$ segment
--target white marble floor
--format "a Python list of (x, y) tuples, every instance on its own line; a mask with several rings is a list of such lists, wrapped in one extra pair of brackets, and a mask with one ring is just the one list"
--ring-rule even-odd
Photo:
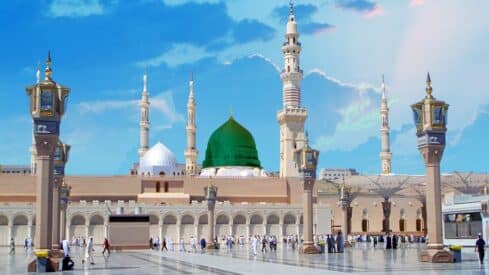
[[(277, 252), (258, 253), (256, 256), (252, 255), (247, 247), (236, 247), (229, 251), (225, 248), (219, 250), (193, 253), (187, 252), (163, 252), (148, 250), (113, 252), (109, 258), (104, 258), (101, 253), (101, 247), (96, 247), (95, 258), (95, 265), (81, 265), (81, 248), (73, 248), (71, 253), (75, 263), (75, 272), (64, 272), (70, 274), (205, 274), (264, 274), (268, 275), (283, 274), (332, 274), (355, 273), (386, 274), (406, 274), (414, 272), (422, 274), (489, 274), (489, 262), (486, 258), (485, 267), (479, 265), (476, 253), (471, 249), (463, 250), (463, 263), (441, 264), (419, 263), (418, 258), (420, 247), (413, 245), (412, 247), (395, 250), (374, 249), (367, 246), (360, 246), (353, 248), (349, 248), (342, 254), (303, 255), (289, 248), (279, 248)], [(18, 247), (15, 255), (8, 255), (7, 247), (0, 247), (0, 274), (21, 274), (26, 273), (26, 262), (32, 257), (28, 251)]]

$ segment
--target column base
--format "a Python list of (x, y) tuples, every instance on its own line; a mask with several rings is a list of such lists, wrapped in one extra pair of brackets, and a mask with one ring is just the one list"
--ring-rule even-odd
[(300, 252), (304, 254), (319, 254), (320, 252), (320, 250), (313, 244), (312, 243), (308, 244), (304, 243), (301, 248)]
[(62, 250), (42, 250), (44, 251), (48, 251), (48, 254), (47, 261), (44, 266), (39, 267), (40, 268), (44, 270), (38, 270), (38, 268), (37, 264), (38, 260), (36, 257), (31, 258), (28, 262), (27, 267), (27, 272), (42, 272), (40, 273), (49, 272), (57, 272), (59, 271), (60, 263), (62, 260), (64, 256), (64, 254)]
[(423, 250), (420, 255), (420, 261), (422, 262), (443, 263), (453, 263), (453, 257), (451, 253), (445, 250), (441, 249), (433, 249), (430, 248)]

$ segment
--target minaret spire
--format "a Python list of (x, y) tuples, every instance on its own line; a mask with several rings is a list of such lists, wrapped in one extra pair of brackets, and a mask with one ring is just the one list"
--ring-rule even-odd
[(384, 79), (384, 75), (382, 75), (382, 95), (380, 112), (381, 116), (381, 150), (380, 154), (381, 162), (381, 170), (383, 175), (391, 174), (391, 161), (392, 155), (390, 151), (390, 135), (389, 116), (389, 112), (388, 103), (386, 95), (386, 89)]
[(187, 146), (184, 153), (185, 157), (186, 169), (186, 175), (189, 176), (196, 175), (198, 171), (197, 170), (197, 161), (198, 151), (196, 147), (196, 127), (195, 110), (194, 85), (194, 81), (193, 74), (192, 71), (190, 75), (189, 86), (189, 95), (187, 105), (187, 124), (186, 128), (187, 136)]
[(143, 87), (142, 96), (140, 104), (140, 147), (138, 153), (141, 160), (149, 148), (149, 129), (150, 125), (149, 116), (149, 110), (150, 104), (148, 96), (147, 84), (148, 78), (147, 73), (146, 68), (143, 77)]
[(429, 98), (433, 98), (432, 94), (432, 90), (431, 81), (430, 73), (428, 71), (427, 75), (426, 84), (426, 97)]
[(280, 76), (283, 82), (282, 95), (282, 99), (283, 109), (276, 115), (280, 126), (280, 177), (296, 177), (300, 176), (297, 164), (295, 161), (295, 151), (304, 148), (307, 144), (307, 140), (304, 129), (305, 120), (307, 119), (307, 110), (301, 106), (301, 83), (303, 76), (303, 72), (300, 66), (300, 55), (302, 47), (299, 41), (299, 34), (295, 18), (292, 0), (289, 3), (289, 13), (288, 20), (286, 24), (285, 41), (282, 45), (282, 51), (284, 59), (284, 66)]
[(45, 81), (52, 81), (51, 75), (52, 75), (51, 63), (52, 63), (50, 52), (49, 50), (46, 61), (45, 76)]

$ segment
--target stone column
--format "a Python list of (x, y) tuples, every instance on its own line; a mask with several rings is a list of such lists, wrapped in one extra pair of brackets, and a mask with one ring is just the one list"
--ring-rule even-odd
[(65, 213), (65, 224), (66, 222), (65, 228), (66, 232), (65, 235), (65, 239), (67, 239), (71, 244), (71, 235), (70, 237), (71, 231), (71, 219), (68, 219)]
[(86, 243), (88, 243), (89, 233), (89, 226), (90, 228), (89, 220), (87, 220), (85, 226), (85, 237)]
[(9, 246), (11, 238), (13, 238), (13, 222), (11, 221), (9, 221), (8, 226), (8, 237), (6, 245)]
[(303, 218), (304, 222), (303, 227), (303, 244), (301, 250), (302, 253), (309, 254), (314, 254), (319, 252), (317, 248), (314, 246), (313, 233), (313, 220), (312, 197), (312, 188), (314, 183), (313, 179), (312, 181), (306, 179), (304, 180), (303, 201), (303, 210), (304, 208)]
[(54, 177), (53, 192), (53, 210), (52, 231), (52, 240), (53, 244), (52, 247), (55, 248), (61, 248), (59, 247), (60, 241), (60, 219), (59, 204), (60, 198), (59, 187), (61, 183), (61, 179), (58, 176)]
[(278, 238), (277, 243), (281, 245), (282, 243), (283, 245), (284, 231), (284, 227), (283, 220), (279, 225), (279, 234)]
[(28, 222), (27, 229), (28, 229), (27, 233), (27, 237), (31, 239), (32, 239), (32, 220), (31, 218)]
[(421, 253), (421, 261), (436, 262), (450, 262), (451, 258), (450, 253), (444, 250), (442, 227), (441, 188), (440, 169), (440, 164), (442, 153), (443, 151), (435, 146), (428, 146), (419, 149), (421, 152), (425, 161), (426, 177), (426, 195), (426, 205), (428, 240), (427, 249)]
[(230, 236), (234, 236), (233, 231), (233, 226), (232, 219), (229, 223), (229, 234)]
[(208, 238), (207, 249), (213, 249), (215, 248), (214, 243), (214, 239), (215, 235), (214, 230), (215, 232), (215, 224), (214, 211), (215, 205), (208, 205), (208, 221), (209, 227)]
[(36, 145), (38, 154), (36, 158), (37, 163), (36, 184), (36, 229), (35, 248), (41, 250), (51, 250), (52, 246), (53, 195), (52, 189), (53, 185), (53, 157), (54, 149), (57, 143), (57, 137), (40, 137), (36, 136)]
[(197, 242), (199, 242), (200, 239), (198, 235), (198, 227), (199, 229), (198, 219), (196, 219), (196, 221), (194, 223), (194, 236)]
[(177, 230), (176, 235), (177, 233), (175, 244), (179, 244), (181, 239), (182, 234), (181, 233), (182, 229), (182, 225), (180, 219), (179, 219), (176, 224)]
[(250, 236), (251, 233), (250, 230), (250, 224), (248, 220), (246, 223), (246, 235), (247, 233), (246, 239), (248, 243)]
[(163, 240), (163, 238), (166, 236), (163, 236), (163, 219), (160, 217), (158, 225), (159, 225), (159, 233), (160, 243), (162, 246)]
[(67, 232), (66, 226), (66, 207), (60, 207), (60, 212), (59, 210), (60, 216), (59, 222), (60, 226), (60, 233), (59, 235), (61, 240), (65, 240), (65, 239), (69, 241), (69, 237), (66, 232)]
[(107, 238), (108, 240), (109, 236), (109, 224), (106, 222), (104, 222), (104, 238)]
[(267, 235), (267, 227), (266, 218), (265, 218), (262, 225), (263, 231), (263, 236)]

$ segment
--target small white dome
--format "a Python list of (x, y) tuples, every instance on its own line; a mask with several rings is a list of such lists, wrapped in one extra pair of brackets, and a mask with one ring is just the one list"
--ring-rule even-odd
[(163, 172), (164, 174), (169, 175), (176, 171), (176, 159), (174, 155), (165, 145), (160, 142), (158, 142), (145, 153), (143, 157), (140, 161), (139, 170), (139, 174), (145, 173), (145, 174), (149, 172), (152, 175), (157, 175)]

